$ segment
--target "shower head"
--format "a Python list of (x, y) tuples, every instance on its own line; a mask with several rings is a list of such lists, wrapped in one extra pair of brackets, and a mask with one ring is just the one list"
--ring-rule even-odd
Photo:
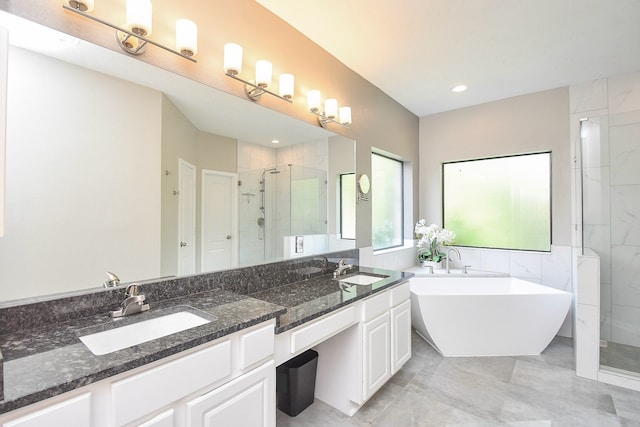
[(272, 174), (278, 174), (281, 172), (279, 171), (276, 169), (277, 170), (273, 170), (269, 173)]

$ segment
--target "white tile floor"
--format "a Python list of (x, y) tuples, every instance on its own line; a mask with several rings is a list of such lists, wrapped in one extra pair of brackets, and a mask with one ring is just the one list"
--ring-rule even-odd
[(468, 427), (511, 426), (526, 427), (551, 426), (640, 426), (640, 393), (577, 377), (573, 369), (574, 361), (572, 342), (565, 338), (556, 338), (541, 356), (519, 357), (444, 358), (413, 333), (413, 357), (362, 409), (351, 418), (318, 400), (295, 418), (278, 411), (277, 426), (380, 426), (399, 427), (422, 426), (463, 426)]

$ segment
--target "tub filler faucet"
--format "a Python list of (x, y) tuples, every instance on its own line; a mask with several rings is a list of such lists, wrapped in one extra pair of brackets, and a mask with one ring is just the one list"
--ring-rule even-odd
[(143, 312), (149, 310), (149, 304), (143, 304), (146, 298), (144, 294), (139, 294), (139, 286), (137, 283), (129, 284), (126, 289), (125, 299), (121, 304), (121, 309), (111, 312), (111, 317), (116, 318), (125, 316), (131, 314)]
[(450, 256), (450, 252), (453, 251), (457, 254), (459, 260), (461, 261), (461, 255), (458, 249), (454, 247), (447, 248), (445, 260), (446, 268), (446, 273), (450, 275), (450, 263), (451, 259)]

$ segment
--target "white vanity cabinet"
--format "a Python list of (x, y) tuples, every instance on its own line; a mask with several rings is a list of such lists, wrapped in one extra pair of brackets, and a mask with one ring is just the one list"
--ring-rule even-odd
[[(116, 426), (181, 427), (219, 425), (275, 427), (275, 405), (274, 320), (270, 320), (183, 352), (115, 376), (0, 416), (0, 426), (5, 427), (112, 427)], [(231, 424), (223, 420), (238, 420)]]
[(389, 313), (386, 312), (376, 318), (362, 324), (363, 367), (363, 396), (365, 401), (369, 398), (383, 385), (391, 378), (391, 365), (390, 358), (391, 348), (390, 325)]
[[(330, 314), (288, 332), (290, 338), (303, 330), (312, 330), (315, 324), (323, 325), (332, 323), (340, 327), (331, 334), (326, 328), (314, 327), (322, 330), (325, 339), (312, 347), (319, 353), (316, 381), (315, 397), (348, 415), (352, 415), (401, 368), (411, 355), (410, 292), (409, 283), (405, 282), (348, 306), (351, 311), (344, 309)], [(282, 356), (282, 351), (277, 348), (290, 344), (285, 333), (276, 336), (277, 343), (276, 354)], [(297, 354), (306, 349), (293, 346), (286, 350)], [(317, 340), (307, 339), (311, 343)], [(337, 323), (335, 319), (343, 319)]]
[(397, 306), (392, 308), (390, 312), (391, 350), (391, 372), (394, 374), (399, 371), (402, 367), (411, 357), (411, 304), (410, 300), (406, 300)]
[(398, 371), (411, 356), (411, 338), (410, 293), (409, 283), (404, 283), (385, 292), (363, 301), (361, 331), (362, 338), (363, 370), (362, 377), (363, 388), (362, 392), (363, 402), (367, 400)]
[(275, 388), (275, 363), (272, 361), (212, 391), (187, 402), (186, 407), (186, 426), (193, 427), (225, 426), (244, 427), (275, 427), (275, 415), (276, 405), (274, 392)]
[(39, 409), (12, 420), (2, 423), (2, 427), (66, 427), (68, 426), (87, 427), (91, 426), (91, 393), (87, 392), (80, 395), (60, 400), (54, 403), (48, 402), (44, 405), (40, 405)]

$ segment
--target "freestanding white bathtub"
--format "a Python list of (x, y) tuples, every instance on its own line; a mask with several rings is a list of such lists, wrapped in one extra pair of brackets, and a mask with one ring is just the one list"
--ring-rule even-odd
[(418, 333), (444, 356), (489, 356), (534, 355), (540, 354), (555, 336), (567, 315), (572, 299), (571, 293), (511, 277), (475, 277), (471, 275), (465, 277), (435, 274), (426, 276), (417, 276), (410, 279), (412, 324)]

